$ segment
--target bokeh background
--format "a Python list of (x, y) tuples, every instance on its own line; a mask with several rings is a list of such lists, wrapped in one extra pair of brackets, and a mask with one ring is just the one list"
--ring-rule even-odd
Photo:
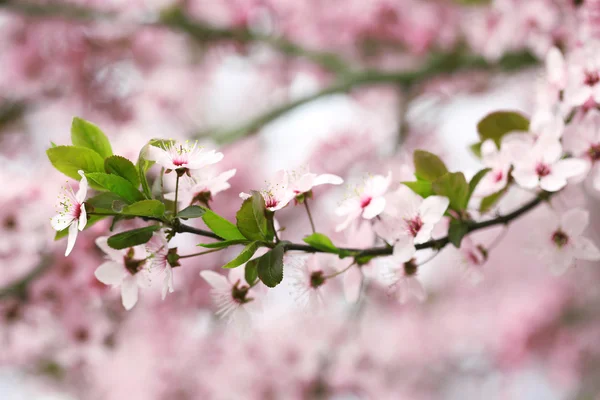
[[(240, 334), (215, 317), (208, 286), (199, 276), (200, 270), (219, 269), (233, 254), (225, 252), (185, 261), (175, 274), (175, 292), (162, 301), (158, 290), (145, 291), (133, 311), (124, 311), (118, 292), (96, 281), (93, 272), (103, 261), (94, 238), (107, 233), (108, 223), (99, 223), (83, 234), (70, 258), (63, 257), (65, 242), (55, 240), (49, 221), (66, 178), (52, 168), (44, 153), (51, 143), (69, 144), (71, 118), (79, 116), (94, 122), (110, 137), (115, 153), (135, 160), (141, 147), (151, 138), (195, 139), (226, 154), (218, 169), (237, 169), (229, 190), (215, 197), (213, 209), (231, 219), (240, 204), (239, 192), (263, 187), (278, 169), (309, 165), (312, 171), (342, 175), (349, 184), (361, 182), (366, 175), (392, 171), (395, 183), (412, 177), (412, 151), (418, 147), (439, 153), (451, 169), (474, 173), (482, 167), (467, 147), (477, 140), (476, 122), (489, 112), (500, 109), (531, 111), (547, 50), (553, 45), (568, 46), (598, 30), (599, 2), (563, 0), (292, 0), (122, 0), (20, 1), (0, 0), (0, 317), (0, 399), (311, 399), (596, 399), (600, 390), (600, 272), (597, 263), (582, 263), (557, 279), (527, 251), (524, 241), (547, 210), (542, 207), (511, 225), (484, 265), (484, 280), (474, 287), (464, 278), (457, 250), (449, 248), (422, 268), (419, 276), (429, 295), (424, 303), (399, 304), (370, 278), (369, 265), (363, 267), (367, 282), (358, 304), (345, 296), (343, 279), (331, 283), (332, 294), (321, 313), (311, 313), (295, 308), (286, 283), (261, 297), (252, 330)], [(349, 190), (345, 187), (316, 189), (313, 210), (320, 229), (339, 243), (369, 247), (373, 237), (367, 232), (336, 234), (334, 209)], [(589, 237), (600, 237), (596, 195), (584, 186), (570, 188), (558, 197), (566, 206), (584, 205), (593, 213)], [(278, 215), (287, 240), (300, 240), (310, 229), (302, 208), (289, 207)], [(515, 188), (499, 203), (499, 213), (519, 206), (528, 196)], [(501, 227), (473, 234), (474, 241), (490, 244), (503, 232)], [(174, 239), (180, 249), (193, 250), (199, 238), (183, 235)], [(323, 262), (339, 269), (341, 261), (324, 258)]]

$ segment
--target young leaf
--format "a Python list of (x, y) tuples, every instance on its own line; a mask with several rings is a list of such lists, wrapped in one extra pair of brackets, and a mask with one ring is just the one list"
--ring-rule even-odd
[(302, 239), (304, 242), (319, 250), (325, 251), (326, 252), (338, 254), (339, 250), (326, 235), (319, 233), (315, 233)]
[(210, 210), (208, 209), (204, 209), (205, 213), (201, 216), (204, 222), (216, 235), (226, 240), (246, 240), (246, 239), (234, 224)]
[(165, 211), (165, 207), (163, 203), (157, 200), (141, 200), (143, 201), (136, 202), (130, 205), (126, 205), (121, 211), (121, 215), (122, 214), (130, 216), (149, 217), (160, 218), (164, 216)]
[(428, 197), (434, 194), (432, 187), (432, 183), (427, 181), (415, 181), (411, 182), (400, 182), (409, 188), (414, 192), (424, 198)]
[(106, 190), (107, 190), (117, 195), (129, 203), (133, 203), (144, 199), (144, 195), (128, 181), (126, 179), (116, 175), (95, 172), (86, 174), (86, 177), (92, 182)]
[(502, 137), (506, 134), (513, 131), (529, 131), (529, 120), (518, 112), (502, 111), (498, 111), (487, 115), (478, 123), (477, 128), (480, 138), (482, 142), (488, 139), (492, 139), (498, 147), (500, 146)]
[(246, 246), (237, 257), (232, 260), (223, 266), (223, 268), (229, 269), (237, 267), (249, 261), (256, 251), (260, 246), (259, 242), (252, 242)]
[(421, 150), (416, 150), (413, 154), (413, 158), (416, 176), (423, 180), (430, 181), (432, 182), (439, 178), (448, 172), (448, 171), (444, 163), (435, 154)]
[(246, 263), (245, 268), (245, 278), (246, 282), (250, 285), (253, 285), (256, 280), (258, 277), (258, 270), (257, 272), (258, 265), (258, 261), (256, 258), (255, 260), (251, 260)]
[(96, 209), (112, 210), (113, 202), (118, 201), (122, 201), (122, 198), (113, 193), (109, 192), (103, 192), (99, 194), (86, 200), (85, 203), (92, 206), (95, 210)]
[(478, 142), (469, 146), (469, 148), (471, 151), (476, 157), (481, 159), (482, 157), (481, 150), (482, 142)]
[(127, 180), (136, 188), (140, 185), (140, 181), (137, 170), (133, 163), (129, 160), (123, 157), (119, 156), (112, 156), (105, 159), (104, 164), (105, 170), (107, 173), (117, 175)]
[(162, 228), (158, 225), (152, 225), (146, 227), (123, 232), (112, 236), (108, 238), (108, 244), (111, 248), (118, 249), (124, 249), (132, 247), (146, 243), (152, 238), (152, 234)]
[(154, 161), (150, 161), (146, 159), (146, 155), (148, 147), (151, 144), (147, 143), (142, 149), (139, 154), (137, 164), (137, 170), (139, 179), (142, 186), (142, 190), (144, 194), (147, 199), (152, 199), (152, 194), (151, 189), (146, 176), (147, 172), (154, 163)]
[(284, 249), (283, 244), (280, 243), (270, 251), (259, 258), (258, 259), (257, 272), (260, 279), (266, 286), (272, 288), (278, 285), (283, 280), (283, 263)]
[(205, 248), (214, 249), (216, 249), (225, 248), (230, 246), (242, 244), (248, 244), (248, 240), (246, 239), (239, 239), (237, 240), (228, 240), (211, 243), (201, 243), (197, 245), (203, 247)]
[(77, 117), (75, 117), (72, 122), (71, 131), (71, 139), (74, 146), (81, 146), (92, 150), (99, 154), (103, 159), (112, 156), (112, 151), (110, 143), (107, 137), (95, 124)]
[(104, 160), (94, 151), (84, 147), (68, 146), (58, 146), (47, 149), (47, 154), (50, 161), (55, 168), (69, 177), (79, 181), (81, 177), (77, 171), (82, 170), (86, 173), (99, 172), (104, 172)]
[(485, 213), (489, 211), (502, 197), (507, 191), (508, 190), (508, 186), (503, 189), (486, 197), (483, 198), (480, 204), (479, 210), (481, 213)]
[(268, 222), (265, 213), (265, 207), (264, 200), (261, 194), (256, 191), (252, 191), (252, 197), (245, 200), (236, 215), (237, 226), (244, 237), (245, 237), (251, 240), (266, 240), (269, 236)]
[(450, 208), (459, 211), (464, 210), (468, 204), (469, 186), (462, 172), (451, 172), (453, 173), (448, 173), (436, 180), (432, 185), (433, 190), (436, 194), (447, 197), (450, 201)]
[(460, 248), (460, 245), (464, 236), (468, 233), (469, 229), (467, 225), (463, 222), (458, 220), (452, 219), (449, 226), (448, 235), (449, 240), (456, 248)]
[(180, 211), (177, 215), (177, 217), (184, 219), (189, 219), (202, 217), (205, 213), (206, 212), (204, 208), (194, 205), (192, 205)]
[(469, 192), (467, 202), (468, 204), (468, 201), (471, 197), (476, 188), (479, 183), (491, 169), (490, 168), (486, 168), (477, 172), (471, 179), (469, 183)]

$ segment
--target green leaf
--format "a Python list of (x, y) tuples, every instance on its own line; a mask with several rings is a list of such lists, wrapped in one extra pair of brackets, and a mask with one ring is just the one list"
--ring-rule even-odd
[(129, 160), (123, 157), (119, 156), (112, 156), (105, 159), (104, 164), (105, 170), (107, 173), (117, 175), (127, 180), (136, 188), (140, 185), (140, 181), (137, 170), (134, 164)]
[(117, 195), (127, 202), (132, 203), (140, 201), (144, 199), (144, 195), (127, 180), (126, 179), (116, 175), (95, 172), (86, 174), (86, 176), (89, 180), (102, 188), (111, 192)]
[(259, 258), (258, 259), (257, 272), (260, 279), (266, 286), (272, 288), (278, 285), (283, 280), (283, 265), (284, 247), (281, 242), (270, 251)]
[(413, 154), (413, 158), (415, 169), (415, 173), (417, 177), (423, 180), (432, 182), (447, 173), (448, 171), (444, 163), (435, 154), (421, 150), (416, 150)]
[(124, 249), (147, 243), (151, 239), (154, 232), (158, 231), (161, 227), (158, 225), (152, 225), (146, 227), (123, 232), (112, 236), (108, 238), (108, 244), (111, 248), (116, 249)]
[(109, 157), (113, 154), (109, 140), (103, 132), (94, 124), (81, 118), (75, 117), (72, 122), (71, 131), (71, 139), (74, 146), (81, 146), (93, 150), (103, 158)]
[[(103, 215), (91, 215), (93, 216), (89, 216), (86, 225), (84, 229), (88, 229), (99, 221), (107, 217)], [(58, 240), (68, 236), (68, 228), (64, 229), (64, 230), (56, 232), (54, 240)]]
[(242, 244), (248, 244), (248, 240), (246, 239), (239, 239), (237, 240), (228, 240), (211, 243), (201, 243), (197, 245), (203, 247), (205, 248), (214, 249), (216, 249), (225, 248), (230, 246)]
[(461, 221), (454, 219), (452, 219), (449, 226), (448, 235), (449, 240), (455, 247), (459, 248), (463, 238), (469, 231), (468, 225)]
[(424, 198), (428, 197), (434, 194), (432, 187), (432, 183), (427, 181), (416, 181), (412, 182), (400, 182), (409, 188), (414, 192)]
[(82, 177), (77, 172), (82, 169), (85, 173), (100, 172), (104, 172), (104, 160), (94, 151), (84, 147), (68, 146), (58, 146), (47, 149), (47, 154), (50, 161), (55, 168), (69, 177), (79, 181)]
[(319, 250), (324, 251), (329, 253), (333, 253), (338, 254), (339, 250), (326, 235), (319, 233), (315, 233), (303, 238), (304, 242)]
[(245, 200), (236, 215), (237, 226), (244, 237), (245, 237), (251, 240), (268, 240), (269, 236), (268, 221), (265, 215), (265, 208), (264, 199), (260, 193), (256, 191), (252, 191), (252, 197)]
[(478, 158), (482, 158), (481, 150), (482, 142), (478, 142), (469, 146), (469, 148), (474, 155)]
[(491, 169), (490, 168), (486, 168), (477, 172), (471, 179), (469, 183), (469, 190), (467, 202), (468, 204), (468, 201), (471, 197), (476, 188), (479, 183)]
[(260, 246), (260, 242), (252, 242), (246, 246), (237, 257), (232, 260), (222, 267), (228, 269), (235, 268), (249, 261)]
[(194, 205), (192, 205), (180, 211), (177, 215), (177, 217), (184, 219), (189, 219), (202, 217), (205, 213), (206, 212), (204, 208)]
[(126, 206), (122, 209), (121, 214), (132, 216), (160, 218), (164, 216), (165, 211), (165, 207), (163, 203), (157, 200), (143, 200)]
[(489, 211), (502, 197), (507, 191), (508, 190), (508, 186), (503, 189), (486, 197), (483, 198), (480, 204), (479, 210), (481, 213), (485, 213)]
[(92, 206), (95, 210), (96, 209), (112, 210), (113, 204), (116, 201), (122, 201), (122, 198), (115, 194), (110, 192), (103, 192), (99, 194), (86, 200), (85, 203)]
[(372, 259), (377, 257), (378, 256), (370, 255), (364, 255), (362, 256), (355, 256), (355, 258), (354, 259), (356, 264), (360, 266), (368, 264)]
[(226, 240), (246, 240), (246, 238), (238, 229), (235, 225), (212, 211), (208, 209), (204, 209), (205, 213), (201, 216), (204, 222), (216, 235)]
[(246, 282), (250, 285), (254, 284), (258, 277), (258, 259), (254, 259), (256, 260), (251, 260), (246, 263), (245, 268), (245, 278)]
[(450, 208), (451, 208), (457, 211), (461, 211), (465, 209), (468, 202), (469, 186), (462, 172), (452, 172), (446, 174), (435, 181), (432, 185), (433, 190), (436, 194), (447, 197), (450, 201)]
[(506, 134), (513, 131), (529, 131), (529, 120), (521, 114), (517, 112), (505, 111), (498, 111), (487, 115), (478, 123), (477, 128), (480, 138), (482, 142), (488, 139), (492, 139), (499, 148), (500, 146), (502, 137)]

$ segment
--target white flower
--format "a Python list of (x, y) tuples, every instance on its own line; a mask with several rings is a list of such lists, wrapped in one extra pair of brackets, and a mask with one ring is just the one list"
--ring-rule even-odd
[(250, 323), (250, 315), (247, 309), (247, 304), (254, 299), (248, 297), (250, 286), (243, 279), (237, 279), (232, 283), (232, 277), (236, 274), (233, 269), (229, 275), (229, 279), (222, 275), (212, 271), (201, 271), (200, 276), (212, 287), (211, 292), (212, 299), (217, 308), (217, 315), (224, 319), (229, 323), (233, 323), (240, 328), (246, 328)]
[(405, 262), (411, 259), (416, 251), (415, 244), (423, 243), (429, 240), (434, 227), (442, 218), (449, 204), (448, 198), (440, 196), (431, 196), (424, 199), (402, 184), (399, 189), (388, 197), (388, 206), (385, 213), (375, 226), (376, 232), (385, 239), (394, 243), (393, 254), (397, 262)]
[[(178, 198), (180, 202), (186, 205), (190, 205), (197, 201), (204, 202), (211, 199), (217, 194), (232, 187), (227, 181), (236, 174), (236, 169), (232, 169), (215, 175), (209, 175), (203, 174), (203, 176), (192, 175), (192, 177), (184, 180), (181, 186)], [(175, 201), (175, 192), (165, 194), (165, 198), (171, 201)]]
[(142, 247), (138, 247), (121, 250), (116, 250), (110, 247), (107, 242), (108, 237), (99, 237), (96, 241), (97, 246), (108, 256), (107, 261), (98, 267), (95, 271), (95, 275), (98, 280), (103, 283), (115, 287), (121, 287), (121, 291), (122, 303), (125, 309), (131, 310), (138, 300), (138, 288), (148, 288), (150, 283), (148, 272), (144, 267), (146, 260), (146, 254)]
[(61, 210), (58, 215), (54, 216), (50, 222), (54, 230), (61, 231), (69, 227), (67, 248), (65, 253), (65, 257), (69, 255), (73, 248), (77, 239), (78, 231), (82, 231), (85, 227), (87, 223), (87, 215), (84, 202), (87, 195), (88, 183), (83, 171), (79, 169), (78, 173), (82, 178), (79, 184), (78, 192), (75, 194), (70, 186), (64, 189), (65, 193), (60, 203)]
[(382, 282), (388, 285), (389, 289), (389, 294), (397, 298), (400, 303), (405, 303), (413, 297), (419, 301), (424, 301), (427, 295), (420, 281), (417, 278), (418, 266), (413, 258), (406, 262), (398, 264), (394, 258), (390, 257), (380, 259), (378, 263)]
[(559, 275), (565, 272), (577, 259), (584, 260), (596, 261), (600, 260), (600, 252), (590, 239), (581, 236), (589, 222), (589, 213), (585, 210), (576, 208), (567, 211), (560, 216), (554, 219), (550, 218), (546, 218), (540, 221), (536, 225), (536, 229), (531, 232), (533, 236), (530, 244), (531, 252), (537, 256), (548, 265), (554, 275)]
[(476, 197), (484, 197), (500, 191), (507, 185), (509, 173), (511, 165), (511, 160), (506, 151), (499, 150), (493, 140), (487, 139), (489, 140), (484, 141), (481, 147), (482, 163), (483, 161), (484, 166), (491, 169), (482, 179), (477, 186), (475, 193)]
[(346, 216), (345, 220), (335, 228), (337, 232), (341, 231), (345, 229), (355, 220), (361, 217), (365, 219), (370, 220), (382, 213), (386, 205), (385, 195), (391, 183), (391, 171), (387, 176), (377, 175), (372, 176), (367, 179), (364, 186), (355, 188), (355, 195), (344, 200), (335, 211), (338, 216)]
[(600, 103), (600, 43), (592, 41), (574, 51), (568, 59), (567, 74), (567, 83), (564, 92), (564, 103), (571, 107), (577, 107), (583, 105), (591, 99), (596, 103)]
[(167, 293), (173, 293), (174, 289), (173, 284), (173, 274), (172, 267), (168, 261), (169, 249), (167, 239), (162, 231), (160, 232), (154, 233), (152, 238), (146, 245), (146, 250), (149, 254), (148, 258), (150, 262), (149, 268), (151, 272), (155, 272), (160, 275), (164, 275), (162, 290), (162, 300), (166, 298)]
[(600, 190), (600, 161), (600, 132), (600, 113), (596, 110), (589, 110), (580, 122), (573, 122), (570, 126), (563, 140), (565, 150), (569, 152), (574, 156), (583, 160), (588, 164), (588, 168), (592, 169), (593, 181), (593, 185), (596, 190)]
[(308, 310), (315, 311), (319, 309), (323, 304), (323, 286), (326, 281), (325, 273), (318, 263), (317, 255), (292, 255), (286, 257), (284, 270), (289, 280), (292, 296), (298, 305)]
[(339, 185), (343, 183), (343, 179), (338, 176), (330, 174), (319, 174), (312, 173), (307, 170), (300, 171), (287, 172), (289, 176), (289, 188), (293, 191), (296, 196), (310, 192), (314, 187), (326, 184)]
[(526, 157), (522, 157), (514, 161), (514, 168), (512, 175), (520, 186), (526, 189), (534, 189), (538, 187), (546, 191), (553, 192), (560, 190), (567, 184), (567, 179), (583, 175), (587, 170), (587, 165), (584, 161), (575, 158), (567, 159), (561, 159), (562, 153), (562, 147), (559, 141), (555, 138), (545, 136), (541, 136), (533, 145)]
[[(289, 176), (285, 170), (278, 171), (266, 190), (260, 191), (265, 201), (265, 206), (268, 211), (276, 211), (281, 209), (288, 205), (290, 201), (294, 199), (295, 195), (294, 191), (289, 187)], [(242, 192), (239, 197), (245, 200), (251, 197), (252, 195)]]
[(183, 171), (189, 173), (190, 170), (196, 170), (204, 167), (208, 165), (214, 164), (222, 160), (223, 154), (212, 150), (205, 153), (203, 147), (199, 146), (197, 140), (191, 143), (186, 141), (185, 143), (177, 142), (164, 142), (162, 147), (148, 146), (146, 158), (157, 163), (169, 171), (173, 170), (178, 171)]

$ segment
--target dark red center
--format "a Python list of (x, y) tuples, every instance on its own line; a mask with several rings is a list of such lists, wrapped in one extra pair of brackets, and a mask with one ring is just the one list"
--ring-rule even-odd
[(371, 203), (372, 199), (373, 198), (369, 196), (361, 199), (361, 208), (366, 208)]
[(419, 216), (418, 216), (414, 218), (406, 221), (408, 226), (408, 230), (410, 234), (414, 237), (416, 237), (416, 236), (422, 227), (423, 226), (423, 222)]
[(596, 143), (591, 146), (590, 147), (588, 150), (588, 154), (592, 161), (595, 161), (593, 162), (600, 160), (600, 143)]
[(550, 174), (551, 172), (550, 167), (546, 164), (542, 163), (538, 163), (538, 164), (536, 167), (536, 174), (540, 177), (544, 177)]
[(561, 230), (560, 229), (555, 232), (554, 232), (552, 236), (552, 240), (555, 245), (560, 248), (568, 244), (569, 240), (569, 238), (567, 234)]
[(494, 174), (493, 178), (496, 183), (501, 181), (503, 179), (504, 175), (503, 171), (499, 171)]
[(600, 74), (596, 71), (590, 72), (586, 71), (585, 76), (584, 84), (588, 86), (593, 86), (600, 82)]

